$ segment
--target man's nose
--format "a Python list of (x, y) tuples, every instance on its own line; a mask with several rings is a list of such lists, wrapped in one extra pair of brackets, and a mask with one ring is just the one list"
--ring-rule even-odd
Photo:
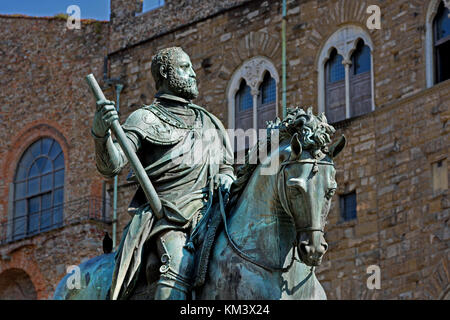
[(190, 77), (196, 78), (196, 74), (192, 67), (191, 66), (190, 71), (189, 73)]

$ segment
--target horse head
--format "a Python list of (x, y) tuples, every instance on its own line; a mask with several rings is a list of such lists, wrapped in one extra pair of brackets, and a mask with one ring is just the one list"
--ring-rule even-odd
[(328, 245), (324, 237), (324, 228), (330, 207), (331, 200), (337, 188), (333, 158), (344, 148), (346, 140), (344, 136), (334, 144), (330, 146), (330, 134), (335, 132), (333, 127), (327, 124), (325, 115), (314, 116), (310, 108), (307, 113), (300, 109), (296, 114), (294, 120), (289, 124), (291, 141), (280, 153), (280, 170), (278, 176), (278, 191), (282, 207), (294, 220), (297, 236), (297, 250), (302, 261), (309, 266), (319, 266), (323, 256), (327, 250)]

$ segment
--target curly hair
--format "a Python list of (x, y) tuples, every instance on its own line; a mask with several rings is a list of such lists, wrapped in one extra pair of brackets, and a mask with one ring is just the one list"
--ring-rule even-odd
[(159, 90), (163, 82), (163, 79), (160, 73), (161, 66), (165, 66), (169, 69), (173, 63), (175, 58), (181, 53), (185, 53), (181, 47), (169, 47), (171, 48), (166, 48), (159, 51), (157, 53), (152, 59), (151, 65), (151, 69), (152, 75), (154, 79), (156, 87), (156, 90)]

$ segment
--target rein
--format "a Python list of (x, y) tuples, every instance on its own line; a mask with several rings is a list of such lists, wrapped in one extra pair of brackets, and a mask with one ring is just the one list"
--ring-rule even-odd
[[(295, 260), (300, 261), (300, 260), (296, 258), (296, 253), (295, 249), (297, 245), (296, 240), (293, 244), (292, 253), (292, 257), (289, 265), (283, 268), (271, 265), (266, 265), (255, 260), (247, 254), (241, 250), (231, 237), (229, 233), (224, 205), (223, 196), (221, 190), (219, 190), (219, 198), (220, 210), (224, 225), (225, 232), (227, 239), (230, 244), (232, 248), (240, 257), (249, 262), (255, 265), (260, 267), (265, 270), (271, 272), (287, 272), (293, 265)], [(281, 166), (280, 171), (277, 176), (278, 177), (282, 171), (282, 168), (287, 165), (290, 164), (306, 163), (313, 164), (313, 173), (316, 173), (318, 170), (318, 165), (330, 165), (335, 166), (332, 162), (304, 159), (306, 160), (289, 160), (282, 163)], [(287, 200), (286, 195), (284, 179), (284, 175), (282, 175), (282, 182), (283, 186), (281, 194), (281, 205), (290, 216), (293, 217), (289, 204)], [(318, 231), (323, 233), (325, 231), (322, 229), (308, 227), (303, 228), (296, 228), (296, 232), (309, 232)]]
[(232, 248), (239, 256), (245, 260), (270, 272), (286, 272), (290, 269), (296, 259), (299, 261), (295, 256), (296, 241), (293, 243), (292, 256), (291, 262), (287, 267), (283, 268), (271, 265), (266, 265), (262, 263), (256, 261), (251, 257), (244, 252), (238, 247), (229, 234), (224, 206), (222, 193), (219, 189), (219, 198), (220, 210), (224, 224), (224, 227), (227, 238)]

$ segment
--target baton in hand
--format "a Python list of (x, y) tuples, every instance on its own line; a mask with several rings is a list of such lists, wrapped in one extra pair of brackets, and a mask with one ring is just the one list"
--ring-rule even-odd
[[(116, 119), (111, 123), (111, 128), (116, 137), (119, 144), (123, 150), (144, 192), (150, 207), (158, 219), (163, 217), (161, 201), (154, 188), (146, 172), (136, 154), (130, 145), (127, 137), (118, 120)], [(86, 79), (97, 101), (106, 100), (104, 95), (93, 74), (89, 74)]]

